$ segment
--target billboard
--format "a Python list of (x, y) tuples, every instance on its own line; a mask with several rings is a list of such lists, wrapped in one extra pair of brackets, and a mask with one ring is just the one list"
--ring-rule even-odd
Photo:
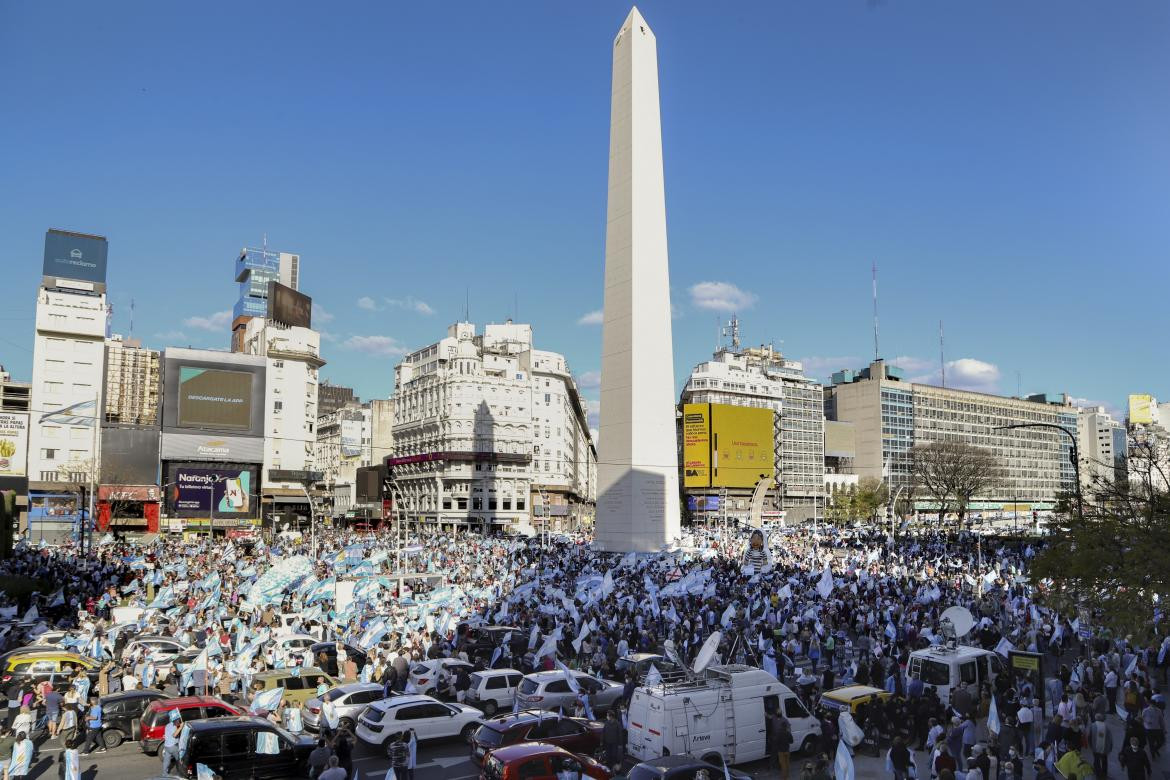
[(290, 326), (311, 328), (311, 298), (289, 287), (271, 280), (268, 285), (267, 300), (267, 319)]
[(682, 435), (683, 441), (684, 487), (708, 487), (710, 483), (710, 427), (709, 422), (710, 404), (685, 404), (683, 411)]
[(687, 509), (693, 512), (700, 511), (718, 511), (720, 508), (720, 497), (716, 495), (687, 495)]
[(226, 462), (260, 463), (263, 459), (264, 439), (258, 437), (184, 433), (163, 433), (160, 451), (162, 460), (194, 460)]
[(21, 412), (0, 412), (0, 477), (16, 477), (25, 476), (27, 466), (28, 414)]
[(1129, 406), (1128, 415), (1130, 424), (1137, 425), (1149, 425), (1154, 423), (1156, 419), (1157, 403), (1150, 394), (1130, 394), (1129, 399)]
[(141, 429), (102, 427), (101, 432), (101, 483), (116, 485), (149, 485), (158, 483), (158, 475), (160, 444), (159, 430), (152, 428)]
[(359, 456), (362, 450), (362, 420), (342, 420), (340, 424), (340, 449), (342, 457), (351, 458)]
[(256, 517), (259, 513), (259, 502), (257, 492), (257, 468), (253, 466), (242, 466), (220, 468), (190, 467), (173, 463), (168, 470), (168, 483), (166, 487), (166, 502), (169, 515), (183, 517), (219, 517), (223, 516)]
[(181, 427), (248, 430), (251, 426), (252, 394), (252, 376), (250, 372), (187, 366), (181, 366), (179, 370), (178, 411), (177, 425)]
[(721, 404), (711, 404), (711, 486), (719, 487), (752, 488), (762, 477), (774, 475), (773, 410)]
[(46, 232), (43, 266), (43, 275), (105, 284), (106, 278), (108, 244), (104, 237), (51, 229)]

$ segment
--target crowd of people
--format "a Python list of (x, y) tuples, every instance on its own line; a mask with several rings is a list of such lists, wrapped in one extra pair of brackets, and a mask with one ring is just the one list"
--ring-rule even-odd
[[(8, 777), (22, 777), (36, 749), (34, 738), (59, 741), (65, 763), (100, 747), (100, 695), (140, 687), (209, 692), (300, 732), (300, 712), (252, 685), (262, 670), (319, 665), (342, 681), (378, 682), (390, 693), (412, 691), (410, 668), (421, 660), (460, 656), (478, 668), (581, 669), (625, 684), (622, 701), (627, 703), (638, 681), (618, 663), (627, 653), (660, 653), (676, 668), (689, 666), (710, 634), (721, 631), (720, 658), (766, 668), (796, 691), (821, 721), (821, 740), (799, 768), (799, 777), (830, 777), (840, 739), (852, 750), (880, 744), (892, 776), (974, 780), (1106, 776), (1112, 755), (1131, 780), (1146, 780), (1163, 746), (1168, 641), (1161, 626), (1143, 638), (1114, 637), (1092, 625), (1091, 616), (1060, 615), (1044, 607), (1026, 576), (1038, 542), (988, 539), (926, 531), (890, 540), (881, 533), (791, 529), (771, 533), (696, 531), (662, 553), (638, 556), (595, 553), (583, 538), (521, 539), (464, 534), (415, 537), (402, 549), (389, 534), (325, 531), (314, 553), (303, 540), (280, 538), (247, 546), (224, 540), (161, 538), (146, 546), (104, 540), (83, 557), (72, 546), (21, 546), (0, 565), (0, 572), (43, 582), (42, 592), (19, 601), (0, 594), (1, 648), (12, 651), (48, 629), (69, 629), (61, 644), (99, 663), (97, 675), (78, 670), (66, 685), (10, 683), (7, 726), (0, 734), (0, 757)], [(1045, 679), (1003, 673), (977, 689), (958, 688), (944, 701), (920, 679), (906, 679), (910, 652), (945, 640), (944, 609), (966, 607), (976, 624), (962, 640), (1005, 654), (1018, 649), (1041, 654)], [(343, 777), (354, 738), (324, 714), (314, 770), (319, 778)], [(846, 725), (819, 707), (820, 693), (847, 684), (875, 685), (891, 695), (859, 710)], [(202, 652), (186, 663), (164, 664), (142, 643), (126, 649), (137, 635), (169, 636)], [(788, 778), (791, 731), (782, 714), (772, 713), (767, 734), (776, 764)], [(281, 645), (282, 628), (339, 644), (337, 655), (316, 657)], [(437, 694), (461, 700), (469, 684), (466, 673), (441, 679)], [(513, 626), (495, 645), (472, 640), (468, 626)], [(415, 762), (414, 740), (403, 734), (404, 771)], [(164, 762), (174, 761), (178, 723), (163, 750)], [(581, 714), (594, 715), (586, 692), (577, 703)], [(1124, 737), (1114, 739), (1108, 723), (1118, 724)]]

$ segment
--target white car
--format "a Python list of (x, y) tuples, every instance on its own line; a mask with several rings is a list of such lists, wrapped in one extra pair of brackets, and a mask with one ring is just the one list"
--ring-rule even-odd
[(435, 694), (440, 670), (453, 682), (459, 669), (464, 668), (469, 674), (475, 669), (472, 665), (459, 659), (446, 658), (417, 662), (411, 665), (409, 672), (409, 682), (413, 684), (414, 690), (420, 694)]
[(470, 686), (466, 693), (464, 703), (480, 708), (485, 715), (490, 717), (499, 711), (512, 710), (516, 689), (523, 677), (521, 672), (515, 669), (503, 668), (484, 670), (473, 673), (470, 678)]
[[(543, 671), (526, 675), (521, 681), (515, 695), (521, 709), (562, 710), (572, 712), (576, 704), (578, 695), (570, 687), (562, 671)], [(603, 713), (614, 706), (623, 693), (623, 685), (573, 670), (573, 675), (580, 689), (590, 695), (592, 711), (596, 714)]]
[[(310, 649), (312, 645), (317, 644), (318, 640), (313, 636), (302, 634), (293, 634), (276, 638), (274, 654), (286, 657), (301, 656)], [(305, 665), (312, 665), (313, 659), (307, 659)]]
[(173, 638), (157, 636), (139, 636), (127, 644), (123, 650), (122, 655), (123, 661), (132, 657), (137, 650), (144, 649), (154, 660), (155, 668), (160, 676), (164, 676), (169, 673), (175, 658), (190, 648), (182, 642)]
[(459, 736), (466, 740), (482, 724), (483, 714), (477, 709), (466, 705), (442, 703), (430, 696), (416, 695), (402, 695), (371, 703), (358, 718), (356, 736), (366, 743), (383, 746), (387, 753), (395, 735), (412, 729), (419, 741), (447, 738)]

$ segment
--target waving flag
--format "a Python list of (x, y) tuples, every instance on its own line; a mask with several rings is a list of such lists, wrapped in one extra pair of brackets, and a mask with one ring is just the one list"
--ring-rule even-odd
[(834, 585), (833, 577), (829, 566), (827, 564), (816, 587), (818, 592), (822, 598), (827, 599), (832, 593)]
[(253, 699), (249, 710), (254, 713), (261, 711), (274, 712), (279, 709), (285, 691), (284, 687), (278, 687), (272, 689), (261, 691), (256, 694)]
[(562, 673), (571, 691), (575, 693), (579, 693), (581, 689), (579, 684), (571, 670), (560, 661), (556, 661), (556, 666)]
[(846, 745), (844, 740), (839, 740), (834, 761), (834, 780), (855, 780), (855, 770), (853, 760)]
[(647, 673), (643, 684), (648, 687), (656, 686), (662, 684), (662, 679), (661, 674), (655, 665), (651, 664), (649, 672)]
[(555, 631), (545, 638), (543, 643), (537, 652), (534, 658), (539, 659), (549, 655), (556, 656), (558, 638)]
[(387, 625), (384, 619), (378, 618), (369, 625), (359, 639), (358, 644), (363, 650), (368, 650), (376, 644), (387, 634), (388, 630)]
[(992, 694), (987, 723), (987, 728), (990, 733), (999, 734), (1002, 728), (997, 708), (996, 697)]

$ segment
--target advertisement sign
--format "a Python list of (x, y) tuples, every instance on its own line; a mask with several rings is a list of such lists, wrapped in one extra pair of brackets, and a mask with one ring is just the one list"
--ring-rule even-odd
[(1129, 397), (1129, 410), (1128, 415), (1130, 423), (1136, 425), (1148, 425), (1154, 423), (1156, 405), (1152, 396), (1148, 394), (1131, 394)]
[(80, 516), (79, 495), (74, 493), (65, 493), (59, 494), (30, 492), (28, 514), (30, 522), (47, 520), (58, 521), (76, 521)]
[(220, 435), (164, 433), (162, 437), (161, 456), (162, 460), (204, 460), (226, 462), (260, 463), (263, 459), (263, 439), (258, 437), (226, 436)]
[(249, 430), (251, 426), (252, 391), (252, 376), (250, 372), (183, 366), (179, 368), (178, 423), (179, 427), (190, 427)]
[(340, 436), (341, 440), (340, 447), (342, 457), (351, 458), (359, 456), (362, 450), (362, 420), (342, 420), (340, 426)]
[(687, 496), (687, 506), (690, 511), (718, 511), (720, 507), (720, 496)]
[(752, 488), (761, 478), (773, 476), (774, 471), (773, 410), (720, 404), (711, 404), (711, 485), (717, 487)]
[(106, 282), (108, 240), (100, 236), (51, 229), (46, 232), (43, 267), (43, 275), (100, 283)]
[(307, 328), (311, 327), (311, 298), (289, 287), (271, 280), (268, 285), (267, 310), (267, 319), (290, 326)]
[(21, 412), (0, 412), (0, 476), (24, 476), (26, 472), (26, 465), (28, 430), (28, 414)]
[(182, 516), (229, 516), (252, 517), (258, 513), (256, 469), (252, 467), (238, 469), (234, 468), (216, 469), (180, 467), (170, 469), (171, 483), (167, 487), (168, 514)]
[(709, 424), (710, 404), (685, 404), (683, 411), (683, 443), (684, 487), (706, 487), (710, 485), (710, 429)]

